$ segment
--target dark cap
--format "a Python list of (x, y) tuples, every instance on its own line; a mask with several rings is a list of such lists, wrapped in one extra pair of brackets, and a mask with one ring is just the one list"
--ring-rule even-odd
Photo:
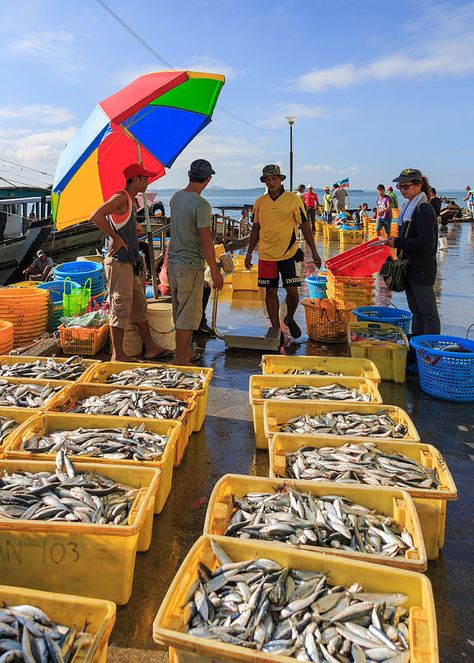
[(391, 181), (398, 183), (399, 182), (422, 181), (422, 174), (420, 170), (411, 168), (408, 168), (401, 171), (399, 176)]
[(207, 178), (215, 174), (210, 162), (204, 159), (197, 159), (191, 163), (189, 170), (189, 174), (191, 174), (201, 178)]
[[(267, 176), (272, 176), (276, 175), (280, 177), (282, 181), (286, 179), (286, 175), (282, 174), (279, 165), (275, 164), (267, 164), (262, 170), (262, 176), (260, 177), (260, 181), (263, 182)], [(303, 184), (299, 186), (304, 186)]]

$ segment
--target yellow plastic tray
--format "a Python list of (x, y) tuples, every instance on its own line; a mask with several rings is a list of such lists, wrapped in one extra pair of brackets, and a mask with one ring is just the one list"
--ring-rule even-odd
[[(280, 480), (250, 476), (229, 474), (222, 477), (215, 486), (209, 500), (204, 527), (203, 534), (224, 535), (230, 523), (234, 510), (233, 498), (240, 499), (249, 492), (277, 492), (282, 485), (309, 493), (314, 497), (329, 495), (339, 495), (365, 507), (376, 510), (393, 519), (408, 530), (414, 542), (415, 551), (407, 551), (404, 558), (400, 557), (394, 558), (379, 554), (369, 554), (353, 551), (340, 550), (327, 547), (300, 545), (297, 549), (346, 557), (379, 564), (423, 572), (427, 567), (427, 557), (421, 529), (414, 502), (407, 492), (400, 489), (392, 489), (381, 492), (372, 487), (324, 482), (313, 483), (308, 481)], [(275, 540), (274, 545), (289, 545)]]
[[(11, 384), (32, 384), (44, 386), (51, 386), (52, 388), (63, 387), (63, 388), (74, 384), (69, 381), (59, 380), (47, 380), (28, 378), (12, 378), (0, 377), (0, 381), (6, 381)], [(57, 393), (50, 397), (42, 407), (36, 408), (16, 408), (12, 406), (12, 409), (20, 409), (31, 414), (29, 415), (37, 414), (45, 409), (52, 401), (56, 397), (64, 390), (62, 389)]]
[[(121, 605), (127, 603), (132, 591), (136, 552), (148, 550), (151, 540), (154, 505), (159, 482), (159, 469), (75, 462), (74, 466), (78, 472), (96, 472), (140, 490), (129, 517), (129, 524), (124, 526), (0, 519), (0, 558), (2, 562), (2, 582), (10, 585), (30, 587), (110, 600)], [(55, 460), (32, 461), (4, 460), (0, 461), (0, 473), (21, 470), (55, 472)]]
[(332, 224), (323, 224), (323, 239), (325, 243), (332, 241), (339, 241), (339, 228)]
[[(114, 390), (118, 388), (122, 389), (131, 390), (129, 387), (125, 388), (109, 385), (85, 383), (67, 383), (70, 385), (62, 390), (49, 401), (47, 407), (44, 408), (44, 412), (59, 412), (67, 414), (70, 409), (74, 407), (78, 400), (82, 400), (90, 396), (95, 395), (99, 396)], [(188, 390), (154, 389), (145, 388), (144, 391), (153, 391), (163, 394), (173, 395), (182, 400), (188, 402), (188, 408), (184, 412), (177, 420), (182, 423), (181, 433), (176, 446), (176, 454), (174, 464), (175, 467), (179, 466), (186, 450), (191, 432), (190, 424), (192, 412), (196, 406), (196, 404), (194, 392)], [(74, 413), (70, 416), (77, 418), (78, 426), (89, 425), (92, 419), (92, 415)], [(134, 420), (143, 422), (152, 421), (152, 419), (145, 418), (141, 419), (129, 418)]]
[(352, 245), (356, 245), (360, 244), (364, 242), (364, 230), (353, 229), (351, 230), (341, 230), (339, 235), (340, 241), (341, 246)]
[(5, 457), (9, 460), (44, 460), (52, 457), (47, 454), (20, 450), (22, 439), (30, 438), (33, 434), (38, 439), (56, 430), (75, 430), (80, 427), (95, 428), (121, 428), (126, 426), (131, 427), (144, 423), (146, 431), (168, 436), (169, 440), (159, 461), (138, 461), (132, 460), (100, 458), (86, 455), (77, 456), (71, 455), (71, 461), (76, 459), (86, 463), (92, 463), (96, 465), (104, 463), (110, 465), (157, 468), (161, 471), (158, 489), (156, 495), (154, 511), (156, 515), (161, 512), (167, 500), (172, 487), (174, 459), (182, 425), (180, 421), (142, 419), (136, 419), (125, 417), (93, 416), (88, 423), (82, 420), (78, 423), (75, 415), (49, 413), (31, 417), (10, 435), (5, 445)]
[[(370, 395), (372, 403), (383, 403), (382, 399), (376, 385), (370, 380), (366, 378), (356, 377), (313, 376), (289, 375), (251, 375), (249, 382), (249, 400), (253, 410), (254, 429), (256, 438), (256, 447), (262, 449), (268, 448), (264, 427), (263, 408), (264, 400), (261, 395), (263, 388), (284, 387), (290, 387), (297, 384), (301, 385), (322, 386), (337, 383), (349, 388), (355, 388)], [(301, 401), (294, 400), (291, 402), (309, 403), (306, 399)], [(328, 402), (321, 399), (317, 402)], [(351, 401), (343, 401), (347, 403)]]
[(33, 605), (44, 611), (55, 622), (74, 628), (78, 631), (85, 631), (93, 636), (91, 644), (80, 647), (74, 658), (74, 663), (105, 663), (107, 655), (108, 640), (115, 622), (116, 612), (116, 606), (110, 601), (58, 593), (0, 585), (0, 599), (1, 605)]
[[(368, 322), (360, 322), (350, 323), (348, 327), (348, 340), (351, 351), (351, 356), (355, 358), (363, 358), (371, 360), (376, 364), (383, 380), (390, 380), (400, 384), (405, 383), (407, 354), (409, 345), (406, 335), (400, 327), (384, 323), (366, 321)], [(359, 331), (374, 329), (374, 328), (388, 331), (395, 330), (399, 332), (403, 339), (404, 345), (397, 344), (392, 342), (372, 340), (371, 339), (356, 341), (351, 340), (351, 333)]]
[[(205, 418), (207, 406), (209, 385), (214, 372), (212, 368), (205, 368), (190, 366), (177, 366), (173, 365), (172, 368), (195, 374), (204, 374), (205, 378), (202, 388), (198, 389), (188, 390), (196, 396), (196, 405), (191, 417), (191, 432), (199, 431), (202, 428)], [(136, 368), (150, 368), (163, 366), (163, 364), (157, 363), (140, 363), (108, 362), (96, 363), (79, 378), (78, 382), (83, 383), (92, 383), (105, 384), (110, 387), (108, 380), (111, 374), (118, 373), (127, 370), (132, 370)], [(131, 387), (126, 388), (146, 389), (151, 387)]]
[(347, 376), (363, 377), (371, 380), (375, 383), (379, 383), (381, 379), (378, 369), (372, 361), (353, 359), (346, 357), (297, 356), (279, 355), (262, 355), (262, 374), (284, 374), (288, 371), (293, 369), (304, 370), (324, 370), (336, 373), (341, 372)]
[(234, 290), (245, 290), (258, 291), (258, 273), (256, 269), (247, 270), (245, 269), (237, 269), (233, 272), (232, 277), (232, 286)]
[[(411, 663), (439, 663), (436, 618), (432, 589), (429, 580), (422, 574), (390, 567), (376, 566), (372, 564), (333, 556), (296, 550), (290, 546), (276, 546), (260, 542), (240, 541), (226, 537), (212, 537), (235, 562), (261, 557), (274, 560), (282, 565), (297, 569), (327, 572), (331, 584), (349, 586), (358, 581), (368, 591), (404, 593), (408, 597), (405, 605), (410, 611), (409, 622)], [(294, 663), (294, 658), (268, 654), (252, 649), (226, 644), (218, 640), (209, 640), (184, 633), (185, 614), (182, 608), (185, 597), (198, 577), (198, 565), (200, 561), (213, 570), (218, 565), (211, 546), (211, 537), (203, 536), (195, 544), (181, 565), (161, 605), (153, 624), (153, 638), (161, 647), (172, 647), (175, 662), (215, 663), (219, 661), (261, 662), (278, 661), (282, 663)]]
[[(35, 414), (40, 412), (40, 410), (32, 410), (26, 408), (6, 407), (0, 407), (0, 417), (7, 417), (15, 421), (20, 426), (35, 415)], [(3, 458), (6, 448), (11, 440), (13, 435), (18, 429), (18, 427), (11, 431), (0, 446), (0, 459)]]
[[(422, 443), (379, 441), (373, 440), (377, 448), (387, 452), (393, 452), (402, 454), (432, 469), (436, 469), (441, 485), (436, 489), (405, 489), (413, 497), (418, 514), (423, 534), (428, 560), (437, 559), (439, 555), (439, 550), (443, 548), (445, 539), (446, 515), (446, 501), (457, 499), (457, 491), (455, 483), (442, 455), (434, 446)], [(286, 456), (303, 446), (311, 446), (318, 448), (328, 446), (339, 447), (348, 442), (344, 437), (337, 440), (321, 437), (314, 437), (309, 441), (294, 435), (284, 434), (276, 434), (270, 443), (269, 459), (270, 463), (270, 478), (286, 477)], [(388, 488), (377, 486), (377, 490), (384, 491)]]
[[(419, 442), (420, 438), (414, 423), (406, 412), (397, 406), (387, 405), (376, 405), (356, 403), (350, 403), (332, 404), (307, 401), (303, 404), (299, 402), (267, 400), (264, 404), (264, 426), (265, 434), (268, 439), (272, 438), (275, 434), (280, 433), (280, 427), (292, 418), (307, 414), (313, 416), (339, 411), (353, 411), (362, 414), (372, 414), (382, 409), (388, 411), (395, 422), (404, 424), (408, 429), (406, 438), (393, 440), (397, 442)], [(389, 438), (329, 435), (327, 434), (323, 436), (329, 440), (342, 440), (346, 442), (373, 441), (381, 440), (386, 442)], [(298, 433), (298, 437), (305, 440), (310, 444), (313, 439), (321, 437), (320, 435), (309, 434), (303, 435)]]
[[(27, 356), (23, 355), (20, 356), (0, 355), (0, 366), (7, 365), (12, 365), (16, 363), (33, 363), (39, 360), (44, 363), (49, 359), (54, 359), (55, 362), (60, 363), (66, 362), (70, 358), (64, 357)], [(96, 360), (81, 359), (81, 363), (86, 367), (86, 371), (77, 379), (78, 382), (91, 367), (99, 362)], [(57, 382), (53, 379), (48, 379), (47, 382)], [(75, 382), (73, 381), (66, 381), (62, 380), (61, 382)], [(0, 374), (0, 379), (5, 379), (1, 376)], [(24, 379), (31, 379), (29, 378), (21, 378)]]

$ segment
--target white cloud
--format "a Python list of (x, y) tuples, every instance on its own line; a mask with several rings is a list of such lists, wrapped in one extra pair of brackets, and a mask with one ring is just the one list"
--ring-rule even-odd
[(271, 114), (264, 119), (258, 122), (259, 126), (269, 129), (285, 129), (288, 125), (286, 118), (288, 116), (294, 116), (297, 122), (302, 119), (324, 118), (327, 113), (323, 107), (315, 105), (308, 105), (296, 103), (278, 103)]
[(4, 133), (0, 135), (0, 152), (3, 158), (34, 168), (50, 173), (54, 173), (60, 155), (65, 145), (77, 131), (76, 127), (71, 126), (66, 128), (46, 131), (37, 131), (27, 130), (22, 137), (7, 137)]
[(5, 51), (17, 54), (34, 55), (42, 55), (58, 54), (57, 49), (72, 43), (74, 39), (72, 33), (68, 32), (33, 32), (19, 40), (11, 42), (5, 46)]
[[(203, 56), (192, 59), (183, 64), (174, 66), (176, 70), (181, 70), (201, 72), (223, 74), (227, 80), (231, 79), (243, 74), (243, 70), (238, 71), (233, 67), (218, 59)], [(118, 86), (125, 86), (140, 76), (162, 70), (165, 68), (160, 62), (154, 63), (147, 63), (143, 65), (135, 65), (137, 64), (128, 65), (118, 71), (114, 77)]]
[(65, 108), (56, 107), (46, 104), (31, 104), (33, 105), (9, 106), (0, 107), (0, 119), (4, 120), (13, 119), (26, 119), (39, 123), (43, 122), (47, 124), (62, 124), (66, 122), (70, 122), (73, 118), (71, 111)]
[(298, 171), (303, 172), (311, 173), (312, 172), (330, 172), (334, 170), (334, 166), (323, 164), (305, 164), (298, 167)]
[(474, 51), (472, 47), (474, 40), (474, 2), (461, 7), (442, 5), (430, 6), (428, 14), (410, 27), (401, 41), (406, 43), (406, 48), (378, 58), (363, 65), (358, 65), (348, 62), (331, 67), (307, 72), (294, 81), (294, 86), (297, 91), (317, 93), (330, 89), (341, 89), (373, 81), (385, 81), (397, 78), (406, 79), (463, 75), (474, 72)]

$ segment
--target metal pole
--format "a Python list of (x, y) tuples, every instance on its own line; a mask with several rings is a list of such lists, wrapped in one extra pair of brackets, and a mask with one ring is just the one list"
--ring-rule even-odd
[(290, 191), (293, 191), (293, 124), (290, 124)]
[[(156, 273), (153, 240), (148, 206), (146, 192), (143, 193), (143, 200), (145, 216), (145, 221), (147, 238), (151, 275), (154, 299), (158, 299), (158, 281)], [(136, 142), (138, 158), (138, 162), (142, 163), (141, 156), (140, 145)], [(161, 249), (164, 256), (165, 250), (164, 241), (162, 244)]]

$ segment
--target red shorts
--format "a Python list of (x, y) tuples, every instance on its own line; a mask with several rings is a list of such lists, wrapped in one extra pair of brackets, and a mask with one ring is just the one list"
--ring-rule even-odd
[(279, 274), (282, 278), (283, 288), (296, 287), (301, 287), (301, 281), (296, 272), (296, 264), (294, 259), (290, 258), (282, 261), (278, 261), (258, 260), (258, 283), (259, 287), (272, 288), (278, 288), (279, 284)]

